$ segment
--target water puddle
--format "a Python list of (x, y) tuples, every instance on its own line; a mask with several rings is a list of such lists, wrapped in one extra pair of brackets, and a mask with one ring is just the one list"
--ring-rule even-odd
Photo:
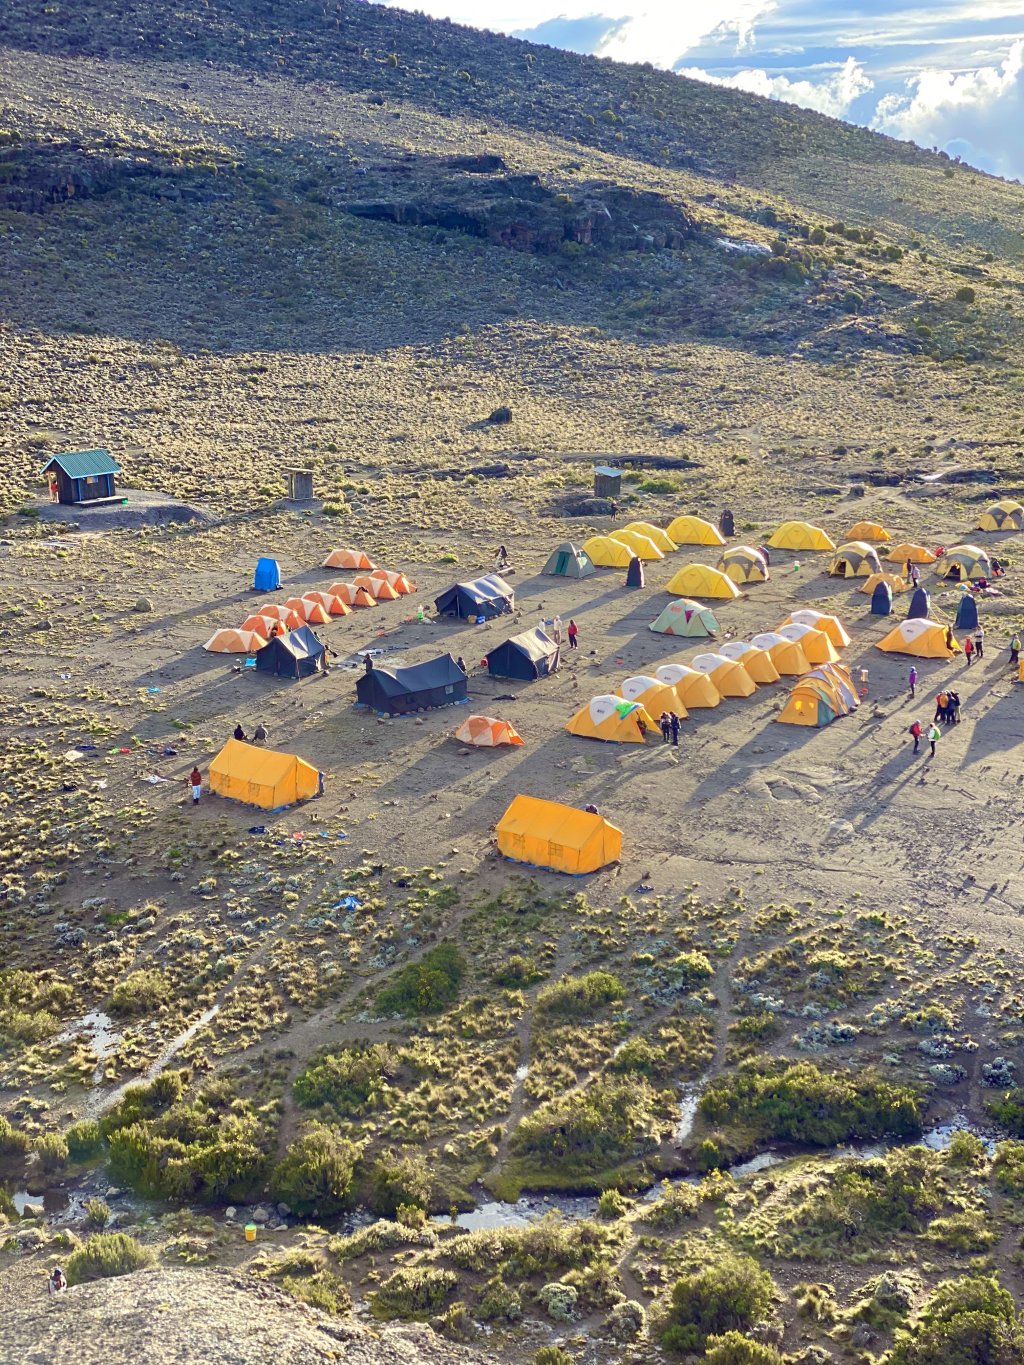
[(86, 1117), (95, 1117), (115, 1106), (130, 1086), (149, 1083), (158, 1076), (204, 1026), (210, 1022), (219, 1012), (220, 1006), (216, 1003), (201, 1014), (169, 1043), (152, 1064), (140, 1075), (132, 1077), (105, 1094), (92, 1093), (81, 1106)]
[(681, 1144), (689, 1137), (694, 1125), (700, 1100), (703, 1090), (702, 1086), (686, 1088), (681, 1097), (679, 1107), (679, 1116), (673, 1134), (674, 1142)]
[(75, 1021), (54, 1040), (60, 1044), (80, 1039), (86, 1042), (97, 1057), (97, 1065), (93, 1073), (93, 1084), (100, 1084), (103, 1079), (106, 1059), (115, 1053), (123, 1041), (123, 1034), (107, 1014), (99, 1010), (93, 1010)]
[(523, 1082), (529, 1074), (529, 1064), (523, 1064), (516, 1068), (514, 1076), (515, 1083)]

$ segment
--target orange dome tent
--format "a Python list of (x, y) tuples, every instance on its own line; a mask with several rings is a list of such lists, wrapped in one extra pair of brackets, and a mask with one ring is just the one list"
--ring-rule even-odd
[(265, 640), (269, 640), (274, 627), (281, 624), (278, 618), (257, 613), (247, 617), (239, 629), (244, 632), (254, 632)]
[(305, 623), (304, 618), (292, 608), (286, 605), (271, 604), (261, 607), (259, 614), (280, 623), (285, 630), (289, 631), (300, 628)]
[(329, 584), (328, 592), (341, 598), (341, 600), (350, 606), (360, 608), (373, 607), (377, 605), (376, 599), (364, 588), (353, 583), (339, 582)]
[(340, 548), (332, 551), (324, 561), (322, 567), (327, 568), (349, 568), (363, 570), (373, 570), (375, 566), (368, 556), (362, 551), (349, 548)]
[(343, 616), (351, 613), (351, 609), (343, 599), (336, 595), (325, 591), (311, 591), (303, 594), (303, 599), (320, 604), (331, 616)]
[(295, 597), (287, 600), (285, 605), (300, 616), (303, 624), (327, 624), (330, 618), (328, 612), (322, 604), (311, 599), (300, 597)]
[(387, 580), (371, 575), (361, 575), (352, 580), (355, 586), (363, 588), (378, 601), (391, 601), (398, 600), (400, 594)]
[(480, 715), (470, 715), (454, 732), (455, 739), (475, 747), (495, 747), (503, 745), (521, 746), (525, 742), (510, 723), (504, 720)]
[(402, 573), (380, 569), (376, 569), (370, 574), (370, 578), (377, 578), (385, 580), (400, 595), (412, 594), (417, 591), (416, 585)]
[(267, 640), (253, 630), (220, 629), (202, 647), (209, 652), (232, 653), (253, 653), (266, 645)]
[(913, 543), (901, 543), (892, 548), (884, 558), (889, 562), (900, 564), (912, 563), (921, 564), (930, 564), (935, 563), (938, 557), (930, 550), (923, 546)]

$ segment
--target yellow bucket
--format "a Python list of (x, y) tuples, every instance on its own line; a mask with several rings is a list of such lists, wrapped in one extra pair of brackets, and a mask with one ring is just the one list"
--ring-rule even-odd
[(257, 1232), (257, 1227), (255, 1223), (250, 1223), (245, 1226), (244, 1232), (246, 1241), (253, 1242), (256, 1240)]

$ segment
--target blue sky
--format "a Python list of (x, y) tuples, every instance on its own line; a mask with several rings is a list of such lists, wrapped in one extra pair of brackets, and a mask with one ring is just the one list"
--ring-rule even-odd
[(885, 0), (615, 0), (470, 0), (400, 0), (403, 7), (577, 51), (642, 62), (799, 104), (931, 147), (936, 146), (994, 174), (1024, 179), (1024, 0), (922, 0), (914, 5)]

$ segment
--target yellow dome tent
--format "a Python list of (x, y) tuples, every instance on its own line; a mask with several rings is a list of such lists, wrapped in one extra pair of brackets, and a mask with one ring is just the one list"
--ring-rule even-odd
[(205, 651), (224, 653), (253, 653), (266, 646), (267, 640), (254, 630), (240, 629), (220, 629), (203, 646)]
[(780, 675), (769, 653), (743, 641), (731, 641), (721, 645), (717, 652), (725, 657), (739, 662), (754, 682), (759, 685), (773, 683), (779, 681)]
[(825, 631), (808, 624), (798, 623), (791, 623), (780, 626), (778, 634), (800, 645), (807, 659), (812, 665), (828, 662), (838, 661), (838, 654), (829, 636)]
[(760, 582), (767, 581), (770, 576), (767, 563), (759, 551), (749, 546), (742, 545), (725, 549), (717, 562), (717, 568), (724, 573), (735, 583)]
[(666, 531), (648, 522), (637, 521), (629, 523), (624, 529), (630, 532), (636, 532), (650, 540), (664, 555), (674, 551), (679, 548)]
[(849, 578), (856, 577), (866, 577), (881, 571), (881, 565), (877, 551), (865, 541), (851, 541), (840, 546), (830, 563), (828, 571), (830, 575)]
[(916, 657), (941, 658), (947, 659), (960, 652), (960, 647), (950, 629), (927, 618), (911, 618), (901, 622), (876, 645), (881, 651), (910, 655)]
[(899, 574), (888, 572), (881, 572), (872, 575), (868, 578), (858, 591), (869, 596), (873, 594), (876, 587), (882, 582), (886, 583), (894, 596), (907, 590), (908, 584)]
[(846, 540), (851, 541), (858, 541), (883, 543), (891, 540), (891, 535), (881, 524), (869, 521), (859, 521), (847, 531)]
[(791, 521), (781, 525), (767, 542), (770, 547), (800, 551), (826, 551), (835, 549), (834, 543), (822, 529), (805, 522)]
[(231, 738), (209, 765), (210, 788), (214, 793), (266, 809), (277, 809), (314, 796), (319, 791), (319, 774), (315, 767), (294, 755), (249, 744)]
[(987, 552), (971, 545), (960, 545), (951, 548), (937, 561), (936, 570), (940, 576), (953, 578), (960, 581), (991, 576), (991, 564)]
[(599, 815), (526, 795), (517, 795), (496, 825), (498, 850), (505, 856), (516, 861), (575, 875), (593, 872), (618, 860), (621, 856), (622, 832)]
[(648, 675), (638, 675), (626, 678), (617, 690), (617, 694), (628, 701), (639, 703), (649, 715), (659, 721), (663, 712), (673, 712), (682, 719), (688, 717), (686, 709), (674, 687)]
[(616, 530), (614, 538), (629, 547), (634, 555), (644, 561), (662, 560), (666, 556), (650, 538), (634, 530), (622, 529), (624, 530)]
[(687, 595), (697, 597), (735, 599), (741, 595), (732, 580), (718, 570), (699, 563), (691, 563), (677, 570), (666, 585), (665, 590), (674, 595)]
[(784, 708), (776, 720), (780, 723), (815, 727), (820, 728), (829, 724), (844, 712), (840, 707), (840, 701), (835, 689), (829, 681), (822, 677), (810, 675), (799, 679), (791, 691)]
[(860, 704), (860, 698), (855, 687), (851, 671), (840, 663), (825, 663), (813, 669), (809, 677), (823, 677), (834, 687), (840, 702), (844, 709), (844, 714), (857, 708)]
[(593, 536), (583, 543), (582, 550), (596, 566), (626, 568), (634, 556), (633, 549), (623, 542), (610, 536)]
[(714, 525), (698, 517), (689, 515), (682, 515), (675, 518), (666, 529), (669, 536), (677, 545), (692, 544), (715, 546), (725, 545), (725, 539)]
[(827, 634), (836, 649), (842, 649), (851, 645), (851, 638), (837, 616), (826, 614), (810, 608), (793, 611), (784, 624), (793, 624), (808, 625)]
[(682, 704), (689, 710), (715, 708), (721, 703), (721, 695), (710, 676), (682, 664), (667, 664), (656, 668), (655, 675), (657, 680), (674, 688)]
[(1024, 505), (1011, 499), (1003, 499), (988, 507), (981, 515), (976, 525), (976, 529), (991, 532), (1019, 531), (1024, 528)]
[(657, 725), (642, 705), (608, 694), (603, 694), (595, 697), (588, 703), (567, 723), (566, 728), (571, 734), (616, 743), (644, 743), (645, 731), (657, 730)]
[(742, 663), (718, 653), (702, 653), (692, 658), (690, 662), (694, 670), (705, 674), (709, 677), (722, 697), (744, 697), (752, 695), (757, 689), (753, 679), (746, 671)]
[(780, 675), (785, 676), (799, 676), (809, 673), (812, 667), (800, 644), (776, 632), (766, 632), (754, 636), (750, 642), (754, 648), (767, 652)]
[(913, 543), (902, 543), (893, 547), (885, 557), (888, 562), (904, 565), (908, 563), (915, 564), (931, 564), (935, 562), (937, 557), (932, 551), (923, 546)]

